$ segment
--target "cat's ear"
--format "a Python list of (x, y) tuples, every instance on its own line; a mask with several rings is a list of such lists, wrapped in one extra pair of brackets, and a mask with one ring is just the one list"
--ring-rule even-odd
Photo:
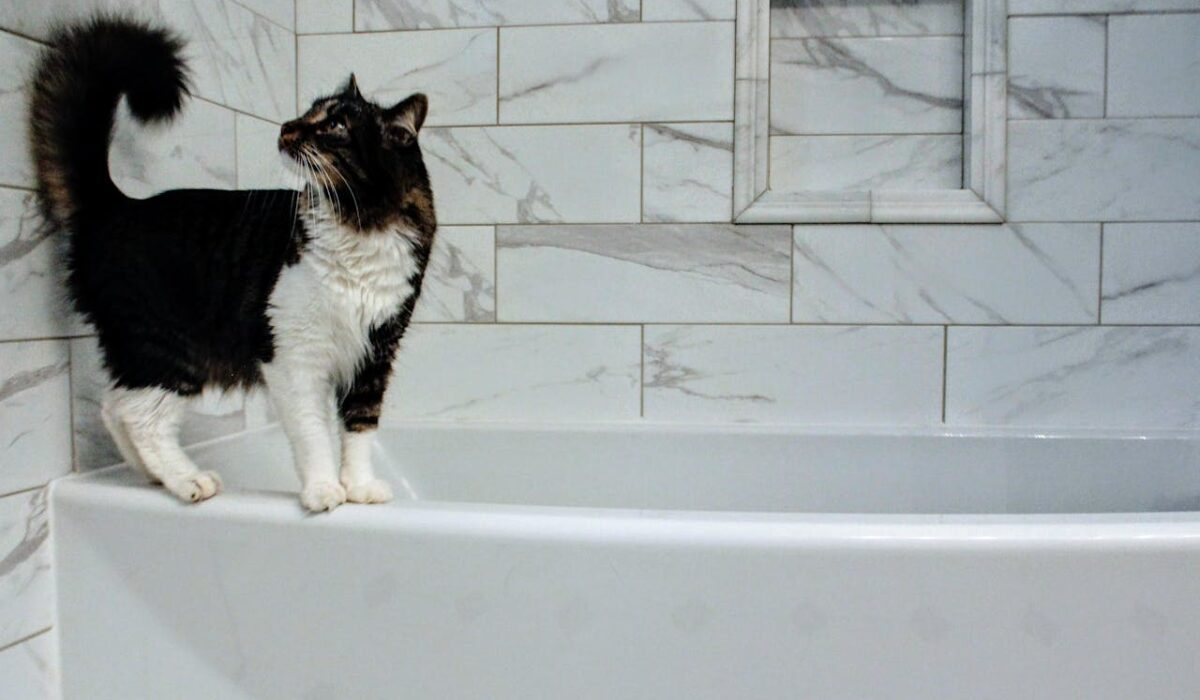
[(428, 109), (428, 99), (423, 93), (415, 93), (385, 111), (384, 115), (385, 125), (385, 131), (388, 137), (405, 146), (414, 141), (425, 120)]
[(343, 87), (341, 93), (345, 97), (357, 100), (362, 100), (363, 98), (358, 86), (355, 74), (351, 73)]

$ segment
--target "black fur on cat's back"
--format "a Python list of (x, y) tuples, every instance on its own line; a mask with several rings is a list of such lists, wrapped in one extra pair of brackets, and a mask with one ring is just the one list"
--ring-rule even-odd
[[(57, 30), (39, 61), (32, 79), (30, 143), (37, 174), (39, 204), (46, 223), (69, 237), (68, 288), (76, 308), (95, 326), (107, 369), (118, 388), (160, 387), (190, 396), (209, 384), (229, 388), (259, 383), (261, 365), (271, 360), (275, 347), (266, 307), (282, 269), (300, 260), (308, 240), (303, 210), (310, 194), (287, 190), (172, 190), (141, 201), (125, 196), (113, 182), (106, 165), (117, 103), (124, 96), (134, 117), (143, 122), (166, 121), (177, 114), (187, 93), (187, 72), (181, 56), (182, 41), (169, 31), (127, 17), (101, 16)], [(341, 169), (357, 185), (352, 196), (371, 220), (346, 222), (366, 235), (378, 235), (390, 221), (400, 220), (422, 235), (415, 245), (418, 257), (427, 261), (435, 227), (429, 183), (413, 131), (411, 146), (369, 141), (375, 136), (357, 134), (339, 156)], [(325, 99), (330, 105), (348, 103), (374, 117), (380, 130), (386, 110), (363, 99), (355, 89)], [(349, 191), (339, 197), (351, 202)]]

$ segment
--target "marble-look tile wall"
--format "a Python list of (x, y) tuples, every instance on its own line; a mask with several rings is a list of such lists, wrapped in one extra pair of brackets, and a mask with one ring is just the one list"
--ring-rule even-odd
[(957, 189), (962, 186), (963, 154), (963, 0), (771, 0), (769, 182), (772, 189), (784, 191), (852, 191)]

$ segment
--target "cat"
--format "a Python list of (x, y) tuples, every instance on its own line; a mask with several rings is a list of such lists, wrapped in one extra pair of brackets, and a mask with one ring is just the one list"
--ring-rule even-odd
[(330, 511), (345, 502), (378, 503), (392, 499), (391, 486), (374, 475), (369, 455), (394, 357), (418, 299), (436, 230), (433, 195), (417, 139), (428, 112), (428, 99), (418, 92), (387, 108), (363, 98), (353, 74), (337, 92), (314, 101), (305, 114), (282, 125), (277, 148), (303, 177), (304, 190), (171, 190), (143, 200), (126, 197), (112, 181), (107, 164), (115, 111), (122, 95), (138, 122), (164, 122), (178, 114), (188, 91), (182, 40), (170, 30), (125, 16), (102, 15), (58, 29), (36, 65), (31, 84), (30, 138), (42, 219), (68, 237), (68, 291), (77, 310), (95, 327), (110, 385), (102, 400), (102, 418), (123, 458), (185, 502), (203, 501), (221, 491), (219, 475), (199, 469), (181, 448), (177, 434), (187, 402), (207, 387), (229, 390), (265, 385), (291, 445), (302, 487), (299, 500), (308, 511)]

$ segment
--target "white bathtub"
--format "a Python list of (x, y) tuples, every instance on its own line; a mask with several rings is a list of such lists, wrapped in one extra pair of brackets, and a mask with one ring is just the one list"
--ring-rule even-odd
[(925, 434), (823, 434), (754, 428), (509, 428), (408, 426), (384, 431), (378, 453), (401, 498), (390, 506), (345, 506), (331, 515), (307, 516), (300, 511), (285, 442), (270, 431), (200, 448), (197, 460), (223, 473), (228, 492), (199, 506), (183, 506), (121, 467), (59, 482), (52, 492), (64, 689), (67, 700), (294, 698), (683, 699), (1008, 700), (1196, 700), (1200, 692), (1200, 443), (1195, 437), (1119, 438)]

